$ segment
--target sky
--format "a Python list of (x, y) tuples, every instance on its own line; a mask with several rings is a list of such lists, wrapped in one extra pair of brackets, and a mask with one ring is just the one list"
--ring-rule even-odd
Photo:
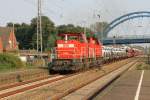
[[(84, 25), (89, 26), (91, 26), (89, 25), (98, 21), (105, 21), (109, 23), (110, 22), (116, 18), (124, 14), (136, 11), (150, 11), (150, 0), (42, 0), (42, 14), (48, 16), (56, 25), (67, 24), (72, 23), (72, 24), (84, 26)], [(0, 26), (4, 26), (9, 22), (19, 23), (26, 22), (24, 23), (29, 23), (32, 18), (36, 17), (37, 13), (37, 0), (0, 0), (0, 13), (1, 11), (0, 18)], [(140, 19), (135, 19), (131, 21), (128, 21), (120, 25), (114, 29), (110, 32), (112, 36), (113, 35), (124, 34), (129, 33), (133, 35), (138, 34), (144, 34), (142, 33), (143, 31), (145, 35), (146, 34), (150, 33), (150, 29), (148, 30), (149, 25), (150, 27), (150, 18), (142, 18), (139, 20)], [(137, 27), (142, 24), (142, 27)], [(97, 15), (101, 16), (99, 19)]]

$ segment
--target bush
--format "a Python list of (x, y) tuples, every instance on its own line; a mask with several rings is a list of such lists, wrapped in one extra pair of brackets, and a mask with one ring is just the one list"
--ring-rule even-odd
[(19, 68), (24, 67), (23, 61), (22, 63), (21, 60), (16, 56), (12, 54), (2, 53), (4, 54), (0, 54), (0, 69), (4, 69), (13, 68)]

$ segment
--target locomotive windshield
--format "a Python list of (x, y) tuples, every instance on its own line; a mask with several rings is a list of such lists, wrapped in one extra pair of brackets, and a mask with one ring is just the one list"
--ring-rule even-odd
[(82, 36), (81, 33), (75, 33), (77, 34), (71, 33), (63, 33), (65, 34), (61, 33), (63, 34), (59, 34), (59, 36), (61, 39), (62, 40), (68, 41), (69, 40), (76, 40), (81, 42), (85, 42), (85, 41)]

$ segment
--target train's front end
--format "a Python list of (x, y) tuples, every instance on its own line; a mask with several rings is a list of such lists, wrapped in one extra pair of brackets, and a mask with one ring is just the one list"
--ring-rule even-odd
[(81, 51), (79, 50), (83, 49), (81, 48), (86, 46), (81, 45), (81, 44), (79, 40), (80, 36), (80, 34), (72, 34), (67, 33), (63, 34), (59, 34), (59, 35), (61, 38), (61, 39), (56, 41), (56, 46), (52, 51), (52, 61), (49, 65), (49, 68), (50, 72), (69, 72), (79, 70), (76, 67), (77, 62), (81, 57)]

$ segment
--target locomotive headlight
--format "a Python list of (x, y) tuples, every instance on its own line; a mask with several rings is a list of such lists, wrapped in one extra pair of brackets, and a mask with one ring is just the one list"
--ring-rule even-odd
[(59, 48), (63, 47), (63, 44), (57, 44), (58, 49)]
[(72, 48), (74, 47), (74, 44), (69, 44), (69, 47)]

